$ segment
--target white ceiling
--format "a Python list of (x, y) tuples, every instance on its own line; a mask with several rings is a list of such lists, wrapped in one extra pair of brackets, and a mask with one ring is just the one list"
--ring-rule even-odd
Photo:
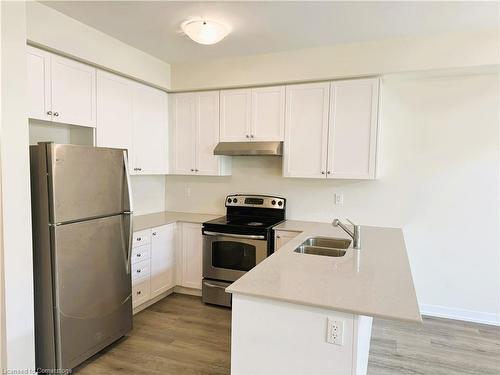
[[(225, 2), (145, 1), (42, 1), (47, 5), (139, 49), (170, 63), (175, 63), (280, 51), (343, 43), (367, 41), (386, 38), (434, 34), (438, 33), (480, 30), (499, 26), (499, 2), (315, 2), (311, 1), (295, 2), (272, 1), (246, 2), (229, 1)], [(185, 20), (200, 17), (225, 22), (233, 31), (219, 44), (208, 46), (198, 45), (181, 33), (180, 24)]]

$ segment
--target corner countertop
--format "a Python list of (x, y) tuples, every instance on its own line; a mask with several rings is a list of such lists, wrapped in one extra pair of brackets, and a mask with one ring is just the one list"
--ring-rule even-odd
[(312, 306), (361, 315), (421, 323), (421, 318), (402, 230), (397, 228), (390, 228), (363, 226), (361, 230), (362, 249), (358, 250), (349, 248), (344, 256), (338, 258), (296, 253), (293, 250), (309, 237), (319, 236), (345, 238), (350, 238), (343, 230), (328, 223), (321, 223), (289, 220), (274, 227), (277, 229), (302, 232), (227, 288), (227, 292), (267, 298), (293, 303)]
[(134, 216), (133, 229), (135, 231), (143, 230), (177, 222), (202, 223), (219, 217), (224, 215), (195, 213), (180, 212), (168, 211), (161, 212), (150, 214)]

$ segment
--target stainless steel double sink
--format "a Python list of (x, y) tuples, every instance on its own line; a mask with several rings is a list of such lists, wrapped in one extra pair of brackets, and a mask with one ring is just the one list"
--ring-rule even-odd
[(351, 240), (342, 238), (318, 237), (311, 237), (306, 240), (298, 247), (294, 251), (298, 253), (334, 257), (341, 257), (345, 255), (346, 251), (351, 244)]

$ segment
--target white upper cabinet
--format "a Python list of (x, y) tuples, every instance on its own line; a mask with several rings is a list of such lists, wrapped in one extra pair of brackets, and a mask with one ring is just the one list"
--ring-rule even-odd
[(251, 127), (251, 89), (241, 89), (239, 90), (224, 90), (220, 91), (220, 141), (223, 142), (246, 141), (250, 139)]
[(222, 156), (215, 156), (213, 152), (219, 140), (219, 91), (208, 91), (192, 93), (171, 94), (171, 174), (210, 175), (218, 176), (231, 174), (231, 158)]
[(201, 92), (195, 94), (196, 121), (196, 156), (195, 173), (201, 175), (223, 175), (227, 172), (226, 164), (230, 163), (230, 159), (226, 157), (213, 155), (213, 152), (219, 140), (219, 91), (212, 91), (210, 92)]
[(195, 93), (170, 94), (171, 110), (171, 119), (170, 123), (171, 133), (171, 165), (170, 172), (174, 174), (193, 174), (195, 169), (196, 161), (196, 150), (195, 146), (196, 132), (196, 124)]
[(286, 123), (283, 173), (285, 177), (334, 178), (357, 179), (374, 179), (375, 175), (378, 117), (379, 78), (342, 81), (287, 86)]
[(97, 73), (97, 91), (99, 100), (97, 102), (97, 115), (98, 121), (96, 135), (96, 140), (97, 146), (104, 147), (119, 148), (123, 148), (128, 150), (130, 168), (132, 171), (134, 165), (133, 158), (133, 112), (134, 82), (119, 76), (99, 70)]
[(151, 238), (151, 256), (150, 279), (150, 296), (153, 298), (167, 291), (175, 286), (175, 252), (175, 238), (176, 224), (174, 223), (152, 229)]
[(329, 96), (330, 82), (292, 85), (286, 87), (286, 116), (283, 164), (283, 176), (288, 177), (319, 178), (326, 178), (328, 126)]
[(285, 86), (270, 87), (256, 88), (251, 89), (252, 99), (251, 127), (250, 136), (252, 140), (261, 141), (282, 141), (284, 137), (285, 111)]
[(328, 177), (333, 178), (360, 179), (375, 179), (375, 169), (377, 138), (378, 108), (379, 78), (331, 82), (329, 130)]
[(133, 172), (140, 174), (164, 174), (168, 173), (168, 127), (167, 110), (168, 106), (167, 95), (165, 92), (142, 84), (135, 84), (133, 107), (133, 126), (134, 130), (133, 135), (133, 149), (134, 165)]
[(29, 117), (36, 119), (89, 127), (96, 127), (96, 69), (90, 66), (29, 46), (27, 50), (27, 69), (29, 101)]
[(29, 117), (35, 119), (50, 121), (52, 120), (51, 103), (51, 95), (50, 90), (51, 86), (50, 79), (50, 54), (42, 50), (28, 46), (27, 49), (27, 72), (29, 111)]
[(96, 69), (90, 66), (65, 58), (55, 55), (51, 55), (51, 95), (53, 121), (82, 126), (96, 127)]
[(105, 71), (98, 71), (97, 78), (97, 91), (98, 95), (97, 106), (97, 146), (104, 147), (123, 148), (128, 150), (130, 170), (131, 174), (166, 174), (168, 170), (168, 146), (167, 93)]
[(236, 90), (222, 90), (220, 93), (221, 107), (220, 114), (220, 140), (225, 142), (246, 141), (282, 141), (284, 136), (285, 98), (285, 86), (276, 86), (274, 87), (267, 87)]

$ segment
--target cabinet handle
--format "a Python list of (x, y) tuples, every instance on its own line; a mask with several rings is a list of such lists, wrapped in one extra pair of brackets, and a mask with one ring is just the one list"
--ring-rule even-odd
[(59, 116), (59, 113), (58, 112), (54, 112), (54, 116), (57, 117)]
[(277, 234), (276, 238), (279, 239), (282, 237), (278, 235)]
[(135, 271), (138, 273), (141, 273), (141, 270), (139, 269)]
[(141, 257), (141, 254), (139, 253), (135, 256), (137, 257)]
[(331, 172), (329, 171), (327, 171), (327, 174), (331, 174)]
[(200, 170), (196, 169), (195, 168), (195, 172), (198, 172)]
[(157, 235), (157, 232), (153, 232), (152, 235), (155, 236)]
[(194, 169), (190, 169), (191, 172), (194, 172)]
[(248, 135), (246, 135), (246, 138), (250, 138), (250, 136)]
[(250, 135), (250, 138), (254, 138), (254, 135)]
[(139, 237), (138, 236), (137, 241), (141, 241), (141, 239), (143, 238)]
[(136, 294), (139, 295), (141, 294), (141, 291), (137, 291)]
[(50, 116), (52, 115), (52, 110), (51, 112), (50, 110), (45, 113)]
[(324, 171), (320, 171), (322, 172), (320, 173), (324, 175), (326, 173)]

